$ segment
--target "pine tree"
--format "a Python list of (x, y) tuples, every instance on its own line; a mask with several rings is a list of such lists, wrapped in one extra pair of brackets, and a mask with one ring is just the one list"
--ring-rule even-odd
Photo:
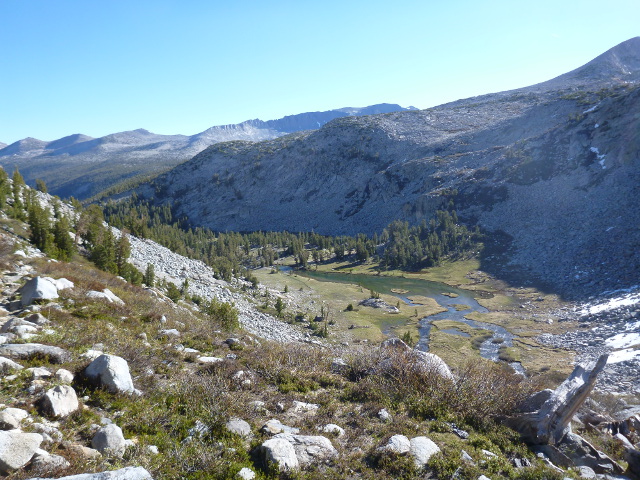
[(48, 212), (37, 203), (39, 202), (33, 202), (29, 208), (27, 221), (30, 229), (30, 242), (43, 252), (48, 253), (52, 253), (53, 249), (53, 242), (54, 238), (51, 229)]
[(25, 184), (24, 180), (17, 168), (13, 171), (12, 182), (13, 204), (13, 209), (12, 216), (17, 219), (24, 221), (27, 219), (27, 215), (25, 211), (23, 201), (22, 194)]
[(122, 232), (116, 244), (115, 251), (115, 255), (114, 260), (116, 265), (117, 273), (121, 275), (124, 272), (126, 264), (131, 252), (131, 248), (127, 233)]
[(148, 263), (145, 272), (143, 281), (145, 285), (149, 287), (153, 287), (155, 284), (155, 273), (154, 266), (152, 263)]
[(54, 241), (57, 250), (56, 255), (58, 259), (65, 261), (69, 261), (75, 252), (75, 244), (70, 234), (70, 223), (67, 217), (61, 216), (56, 222), (53, 229)]
[(4, 209), (6, 205), (6, 200), (11, 190), (9, 184), (9, 179), (7, 174), (5, 170), (0, 167), (0, 209)]
[(47, 193), (48, 191), (46, 184), (43, 179), (36, 179), (36, 190), (43, 193)]

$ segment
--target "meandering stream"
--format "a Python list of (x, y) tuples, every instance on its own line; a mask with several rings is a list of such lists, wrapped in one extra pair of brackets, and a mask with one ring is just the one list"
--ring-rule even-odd
[[(415, 305), (411, 302), (410, 297), (417, 296), (431, 297), (447, 311), (422, 318), (419, 324), (419, 331), (420, 337), (416, 348), (428, 352), (431, 327), (434, 320), (446, 320), (463, 323), (473, 328), (484, 329), (492, 332), (492, 336), (480, 345), (480, 354), (484, 358), (498, 361), (498, 353), (501, 346), (511, 347), (515, 336), (502, 327), (497, 325), (466, 319), (465, 315), (474, 312), (485, 313), (489, 311), (480, 305), (471, 291), (457, 288), (438, 282), (400, 277), (380, 276), (328, 272), (307, 271), (296, 273), (321, 281), (327, 281), (360, 285), (364, 288), (395, 296), (409, 305)], [(510, 364), (518, 373), (524, 373), (522, 366), (517, 361)], [(450, 331), (446, 328), (445, 333), (456, 335), (465, 334), (461, 331)], [(458, 311), (455, 306), (463, 304), (470, 308)], [(393, 291), (402, 291), (407, 293), (398, 294)]]

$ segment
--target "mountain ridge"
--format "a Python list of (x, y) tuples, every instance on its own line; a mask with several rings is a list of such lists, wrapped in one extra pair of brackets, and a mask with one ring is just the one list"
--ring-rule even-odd
[(348, 107), (324, 112), (311, 112), (286, 116), (281, 119), (264, 121), (257, 119), (235, 124), (215, 126), (193, 135), (159, 135), (142, 128), (110, 134), (97, 138), (78, 133), (63, 137), (49, 142), (29, 137), (0, 148), (0, 165), (9, 170), (18, 167), (26, 181), (33, 184), (36, 178), (45, 179), (51, 192), (63, 197), (74, 196), (81, 199), (89, 197), (110, 186), (130, 177), (152, 174), (189, 159), (213, 143), (235, 140), (260, 141), (274, 138), (304, 129), (316, 128), (335, 118), (401, 110), (401, 106), (394, 104), (380, 104), (359, 108)]
[[(585, 67), (554, 79), (543, 88), (528, 88), (471, 98), (424, 110), (335, 119), (317, 130), (300, 132), (260, 143), (234, 142), (216, 144), (137, 190), (138, 195), (175, 206), (176, 215), (189, 217), (192, 226), (205, 226), (218, 231), (276, 230), (309, 231), (332, 234), (379, 233), (391, 220), (402, 219), (414, 223), (427, 220), (451, 198), (464, 221), (478, 225), (505, 245), (495, 254), (516, 279), (535, 279), (568, 296), (589, 296), (605, 289), (625, 288), (637, 283), (640, 263), (628, 260), (640, 247), (640, 233), (627, 231), (624, 223), (640, 222), (637, 208), (640, 141), (640, 121), (635, 113), (640, 109), (640, 85), (633, 81), (620, 82), (615, 65), (611, 77), (590, 76), (588, 85), (575, 89)], [(599, 56), (596, 65), (603, 65), (602, 59), (619, 58), (617, 46), (611, 55)], [(629, 56), (624, 64), (633, 67), (632, 77), (640, 71)], [(640, 59), (635, 39), (630, 50)], [(484, 262), (492, 261), (488, 252)], [(482, 268), (492, 272), (491, 264)]]

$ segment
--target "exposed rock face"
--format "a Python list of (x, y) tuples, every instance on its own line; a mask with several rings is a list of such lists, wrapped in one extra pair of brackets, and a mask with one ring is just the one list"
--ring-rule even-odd
[(23, 139), (8, 146), (0, 143), (0, 163), (8, 172), (17, 166), (27, 182), (32, 183), (38, 178), (43, 178), (52, 193), (64, 198), (72, 196), (81, 199), (87, 198), (131, 175), (155, 172), (177, 164), (192, 157), (214, 143), (236, 140), (258, 141), (275, 138), (295, 131), (315, 129), (335, 118), (409, 110), (393, 104), (380, 104), (362, 108), (345, 108), (322, 112), (309, 112), (268, 121), (250, 120), (234, 125), (215, 126), (194, 135), (160, 135), (141, 129), (116, 133), (99, 138), (93, 138), (79, 133), (48, 142), (32, 138)]
[[(187, 216), (191, 223), (220, 231), (286, 230), (311, 231), (332, 235), (381, 232), (393, 219), (405, 219), (415, 224), (430, 217), (452, 197), (461, 219), (476, 223), (489, 232), (506, 257), (483, 262), (481, 269), (492, 272), (509, 259), (513, 276), (523, 281), (535, 278), (575, 297), (635, 285), (640, 266), (633, 255), (640, 240), (640, 232), (627, 228), (640, 222), (636, 201), (640, 180), (638, 132), (640, 121), (635, 114), (640, 108), (640, 84), (628, 82), (639, 78), (640, 40), (636, 38), (616, 47), (606, 55), (567, 76), (532, 87), (459, 101), (427, 110), (334, 120), (320, 129), (260, 143), (237, 142), (214, 145), (139, 190), (143, 196), (179, 205), (177, 214)], [(607, 58), (623, 58), (626, 74)], [(585, 85), (584, 92), (576, 92), (578, 85)]]
[(0, 472), (5, 474), (22, 467), (30, 461), (44, 439), (40, 434), (34, 433), (25, 433), (17, 431), (0, 431)]
[(123, 393), (133, 393), (135, 389), (133, 383), (126, 360), (118, 356), (103, 354), (92, 361), (84, 371), (84, 375), (91, 381), (96, 383), (112, 392)]

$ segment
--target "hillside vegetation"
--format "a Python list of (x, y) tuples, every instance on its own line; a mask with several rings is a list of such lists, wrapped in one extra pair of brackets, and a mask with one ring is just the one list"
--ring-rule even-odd
[[(475, 360), (459, 366), (450, 374), (447, 367), (395, 344), (346, 348), (328, 343), (277, 343), (248, 334), (221, 315), (226, 309), (201, 307), (191, 301), (169, 299), (170, 287), (137, 286), (92, 265), (84, 256), (86, 240), (64, 261), (53, 261), (24, 242), (33, 233), (20, 219), (19, 208), (10, 196), (3, 209), (1, 242), (3, 270), (4, 339), (12, 345), (46, 345), (61, 348), (50, 354), (33, 354), (4, 363), (0, 392), (6, 415), (24, 412), (26, 420), (17, 420), (22, 435), (35, 435), (44, 450), (17, 468), (3, 466), (11, 479), (111, 470), (128, 466), (142, 466), (155, 478), (237, 478), (241, 469), (248, 478), (422, 478), (426, 476), (476, 478), (482, 474), (494, 479), (562, 478), (573, 473), (557, 471), (538, 458), (500, 419), (513, 414), (528, 395), (542, 387), (534, 378), (526, 379), (498, 363)], [(132, 379), (131, 390), (119, 391), (89, 380), (87, 366), (103, 353), (124, 359)], [(68, 280), (57, 284), (57, 298), (30, 303), (20, 287), (36, 276)], [(69, 394), (71, 386), (78, 403), (71, 411), (55, 414), (43, 398), (56, 388)], [(96, 439), (101, 432), (117, 430), (112, 424), (122, 429), (124, 443), (105, 450)], [(30, 196), (53, 218), (50, 197), (30, 194), (22, 185), (18, 196), (23, 200)], [(283, 441), (298, 445), (288, 463), (273, 448)], [(66, 207), (73, 228), (77, 229), (83, 217)], [(404, 450), (404, 438), (411, 439), (411, 448)], [(11, 352), (6, 342), (1, 353)], [(290, 435), (274, 436), (283, 430)]]

